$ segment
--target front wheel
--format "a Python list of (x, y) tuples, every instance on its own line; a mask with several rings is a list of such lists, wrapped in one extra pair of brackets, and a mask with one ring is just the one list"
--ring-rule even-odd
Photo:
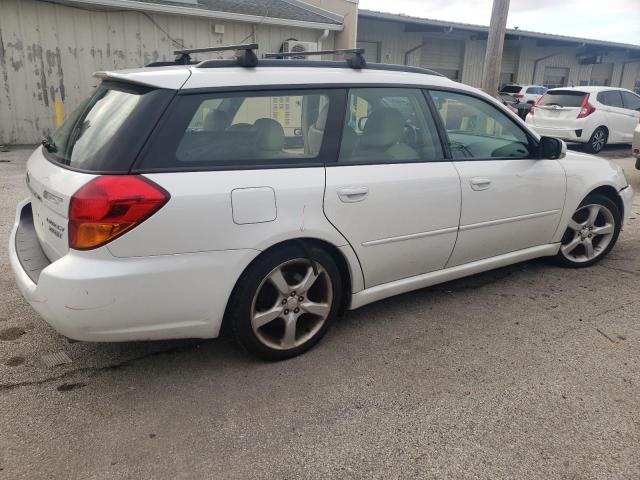
[(555, 258), (556, 262), (562, 266), (573, 268), (587, 267), (596, 263), (606, 256), (616, 243), (621, 227), (621, 215), (615, 203), (607, 197), (600, 195), (589, 195), (580, 205), (572, 217), (562, 239), (560, 250)]
[(315, 247), (305, 249), (296, 245), (269, 252), (258, 258), (239, 281), (230, 310), (232, 327), (237, 341), (250, 353), (267, 360), (280, 360), (298, 355), (314, 346), (325, 334), (338, 312), (342, 296), (342, 283), (339, 271), (332, 257), (323, 250)]
[(602, 127), (598, 127), (593, 133), (589, 140), (585, 145), (585, 151), (592, 153), (599, 153), (603, 149), (606, 144), (608, 139), (608, 135), (606, 129)]

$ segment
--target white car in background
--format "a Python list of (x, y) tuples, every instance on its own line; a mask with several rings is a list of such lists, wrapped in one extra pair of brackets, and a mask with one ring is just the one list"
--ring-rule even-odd
[(566, 267), (585, 267), (600, 261), (613, 247), (631, 207), (633, 193), (620, 168), (604, 159), (568, 151), (563, 141), (537, 135), (495, 98), (430, 71), (404, 66), (337, 62), (257, 59), (247, 67), (232, 60), (212, 60), (193, 65), (177, 65), (100, 73), (101, 85), (28, 160), (26, 181), (32, 196), (19, 204), (10, 242), (10, 260), (20, 291), (38, 313), (62, 335), (84, 341), (120, 341), (219, 336), (223, 323), (249, 352), (269, 360), (295, 356), (316, 344), (343, 309), (354, 309), (390, 296), (545, 255)]
[(517, 99), (521, 103), (533, 104), (548, 90), (546, 87), (538, 85), (530, 85), (508, 84), (500, 88), (500, 93), (508, 93)]
[(606, 144), (630, 144), (633, 140), (634, 131), (640, 119), (640, 96), (626, 89), (610, 87), (586, 86), (550, 89), (534, 106), (526, 117), (526, 123), (541, 135), (584, 144), (585, 150), (591, 153), (599, 153)]
[(634, 137), (632, 145), (632, 153), (636, 158), (636, 168), (640, 170), (640, 120), (635, 129), (634, 133)]

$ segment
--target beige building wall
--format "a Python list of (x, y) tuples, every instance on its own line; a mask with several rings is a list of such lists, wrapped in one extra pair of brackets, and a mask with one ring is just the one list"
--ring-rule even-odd
[[(109, 69), (137, 68), (154, 61), (172, 60), (176, 49), (241, 43), (254, 41), (260, 44), (260, 52), (277, 52), (285, 38), (296, 38), (301, 41), (317, 42), (323, 30), (270, 25), (254, 25), (250, 23), (195, 17), (127, 11), (96, 11), (31, 0), (0, 0), (0, 144), (33, 143), (54, 130), (59, 120), (74, 109), (90, 92), (98, 82), (92, 76), (95, 71)], [(330, 32), (327, 38), (323, 40), (323, 48), (334, 49), (334, 32)], [(198, 59), (229, 57), (233, 53), (201, 54)]]
[(307, 3), (344, 17), (344, 30), (335, 33), (335, 49), (346, 49), (355, 48), (358, 28), (358, 0), (303, 0)]

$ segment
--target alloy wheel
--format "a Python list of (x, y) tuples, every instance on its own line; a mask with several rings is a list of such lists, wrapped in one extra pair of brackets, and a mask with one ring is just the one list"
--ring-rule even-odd
[(603, 129), (598, 129), (593, 135), (591, 142), (591, 145), (594, 152), (598, 152), (602, 150), (606, 142), (606, 135)]
[(606, 250), (614, 235), (616, 225), (613, 213), (605, 205), (595, 204), (588, 204), (579, 208), (570, 221), (561, 246), (560, 250), (564, 257), (574, 262), (582, 263), (591, 261), (599, 256)]
[(266, 346), (278, 350), (289, 350), (304, 344), (320, 330), (330, 314), (333, 300), (333, 287), (328, 272), (318, 263), (312, 266), (308, 259), (299, 258), (287, 261), (277, 266), (263, 279), (254, 296), (251, 308), (251, 327), (258, 340)]

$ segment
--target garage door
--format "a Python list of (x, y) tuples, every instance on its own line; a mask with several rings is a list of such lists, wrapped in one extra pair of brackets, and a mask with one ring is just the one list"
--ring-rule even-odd
[(603, 63), (592, 65), (590, 85), (597, 86), (607, 86), (611, 85), (611, 79), (613, 71), (613, 63)]
[(454, 80), (460, 80), (464, 56), (464, 49), (465, 45), (464, 40), (433, 38), (431, 37), (424, 37), (424, 44), (421, 50), (421, 66), (432, 69)]

